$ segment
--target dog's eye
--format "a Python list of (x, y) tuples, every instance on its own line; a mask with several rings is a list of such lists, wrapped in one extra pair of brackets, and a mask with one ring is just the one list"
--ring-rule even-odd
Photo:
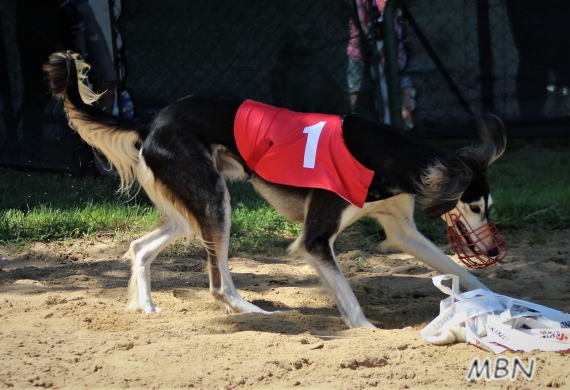
[(481, 212), (481, 208), (479, 206), (471, 205), (470, 204), (470, 208), (473, 213), (478, 214)]

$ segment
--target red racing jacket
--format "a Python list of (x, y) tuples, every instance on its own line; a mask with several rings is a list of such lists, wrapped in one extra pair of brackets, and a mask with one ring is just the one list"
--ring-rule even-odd
[(239, 152), (249, 168), (265, 180), (273, 183), (308, 188), (319, 188), (332, 191), (358, 207), (363, 207), (374, 172), (360, 164), (348, 151), (342, 135), (342, 117), (333, 115), (298, 113), (249, 100), (246, 100), (238, 109), (234, 124), (234, 134)]

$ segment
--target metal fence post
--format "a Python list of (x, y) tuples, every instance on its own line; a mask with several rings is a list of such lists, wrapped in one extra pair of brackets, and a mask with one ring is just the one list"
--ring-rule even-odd
[(396, 33), (395, 24), (396, 8), (399, 0), (387, 0), (385, 5), (383, 18), (384, 48), (386, 79), (388, 94), (388, 103), (391, 125), (403, 129), (402, 107), (398, 58), (398, 39)]

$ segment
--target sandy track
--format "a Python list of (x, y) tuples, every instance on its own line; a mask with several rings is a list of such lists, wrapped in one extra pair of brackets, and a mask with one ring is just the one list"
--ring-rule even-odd
[[(335, 389), (378, 388), (468, 388), (486, 387), (510, 389), (545, 388), (570, 388), (568, 356), (554, 353), (507, 353), (501, 356), (521, 359), (525, 365), (531, 357), (537, 358), (534, 378), (529, 382), (520, 375), (516, 381), (465, 381), (472, 360), (496, 357), (465, 343), (441, 347), (430, 345), (421, 339), (418, 331), (437, 315), (439, 301), (445, 297), (431, 283), (432, 271), (406, 254), (382, 255), (373, 250), (356, 250), (340, 245), (338, 258), (368, 318), (379, 330), (346, 329), (333, 302), (320, 286), (314, 273), (302, 260), (281, 254), (233, 257), (230, 262), (237, 288), (245, 298), (266, 309), (282, 311), (272, 315), (227, 315), (214, 302), (208, 291), (203, 251), (194, 251), (182, 258), (169, 253), (158, 258), (152, 267), (154, 300), (165, 312), (151, 316), (124, 312), (129, 265), (119, 259), (127, 246), (100, 239), (34, 245), (24, 250), (0, 247), (0, 292), (0, 387), (105, 388), (179, 388), (188, 387), (213, 389), (246, 388), (331, 388)], [(476, 273), (492, 290), (509, 296), (530, 298), (535, 302), (570, 312), (570, 231), (559, 231), (550, 236), (548, 245), (530, 247), (523, 233), (507, 237), (511, 244), (508, 257), (499, 265)]]

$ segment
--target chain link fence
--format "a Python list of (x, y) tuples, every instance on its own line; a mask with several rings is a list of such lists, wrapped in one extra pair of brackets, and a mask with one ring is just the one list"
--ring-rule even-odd
[(0, 152), (0, 165), (66, 172), (73, 174), (91, 174), (95, 172), (94, 155), (92, 148), (84, 143), (77, 134), (69, 128), (61, 103), (51, 98), (42, 67), (49, 55), (55, 51), (76, 48), (78, 32), (72, 30), (75, 22), (68, 19), (68, 14), (62, 11), (66, 1), (44, 0), (0, 0)]
[(509, 135), (515, 137), (570, 136), (570, 107), (568, 65), (570, 61), (570, 54), (567, 49), (570, 42), (570, 29), (567, 22), (570, 15), (570, 2), (562, 0), (488, 0), (466, 1), (435, 0), (431, 1), (409, 0), (402, 3), (410, 61), (407, 69), (418, 91), (416, 116), (420, 132), (427, 135), (442, 134), (448, 135), (463, 134), (461, 127), (471, 122), (472, 117), (484, 113), (494, 113), (505, 121), (509, 129)]
[(347, 110), (346, 83), (346, 58), (350, 4), (343, 1), (270, 1), (261, 3), (257, 1), (219, 1), (213, 6), (205, 7), (203, 3), (178, 1), (163, 2), (141, 0), (123, 3), (118, 28), (123, 38), (126, 73), (125, 88), (131, 93), (136, 112), (143, 115), (157, 110), (176, 99), (194, 93), (211, 93), (234, 94), (299, 111), (337, 113)]
[[(111, 39), (119, 74), (118, 89), (129, 94), (119, 96), (120, 114), (126, 106), (125, 100), (132, 99), (135, 116), (151, 115), (175, 100), (193, 93), (233, 94), (298, 111), (340, 114), (352, 111), (374, 120), (384, 120), (383, 68), (385, 64), (377, 30), (367, 31), (368, 23), (377, 19), (370, 0), (330, 0), (236, 1), (220, 0), (213, 4), (184, 1), (128, 0), (91, 0), (90, 4), (105, 3), (112, 11), (108, 17), (114, 33)], [(471, 125), (474, 116), (488, 112), (498, 114), (509, 126), (509, 135), (516, 137), (545, 136), (569, 136), (570, 82), (564, 71), (568, 59), (566, 40), (570, 39), (566, 18), (570, 15), (570, 3), (565, 0), (405, 0), (397, 2), (396, 23), (401, 88), (407, 88), (411, 96), (402, 96), (402, 101), (412, 112), (411, 131), (425, 137), (448, 136), (473, 136)], [(18, 39), (22, 26), (36, 32), (42, 29), (42, 21), (27, 14), (25, 10), (54, 0), (0, 0), (1, 13), (0, 66), (1, 77), (0, 164), (85, 173), (93, 171), (92, 153), (67, 126), (60, 106), (53, 100), (35, 110), (25, 107), (27, 62)], [(43, 58), (38, 69), (54, 46), (50, 40), (40, 36), (32, 45)], [(369, 18), (363, 22), (358, 7), (365, 7)], [(27, 131), (26, 121), (38, 123), (34, 131)], [(361, 56), (355, 62), (351, 47)], [(37, 93), (47, 95), (45, 84)]]

